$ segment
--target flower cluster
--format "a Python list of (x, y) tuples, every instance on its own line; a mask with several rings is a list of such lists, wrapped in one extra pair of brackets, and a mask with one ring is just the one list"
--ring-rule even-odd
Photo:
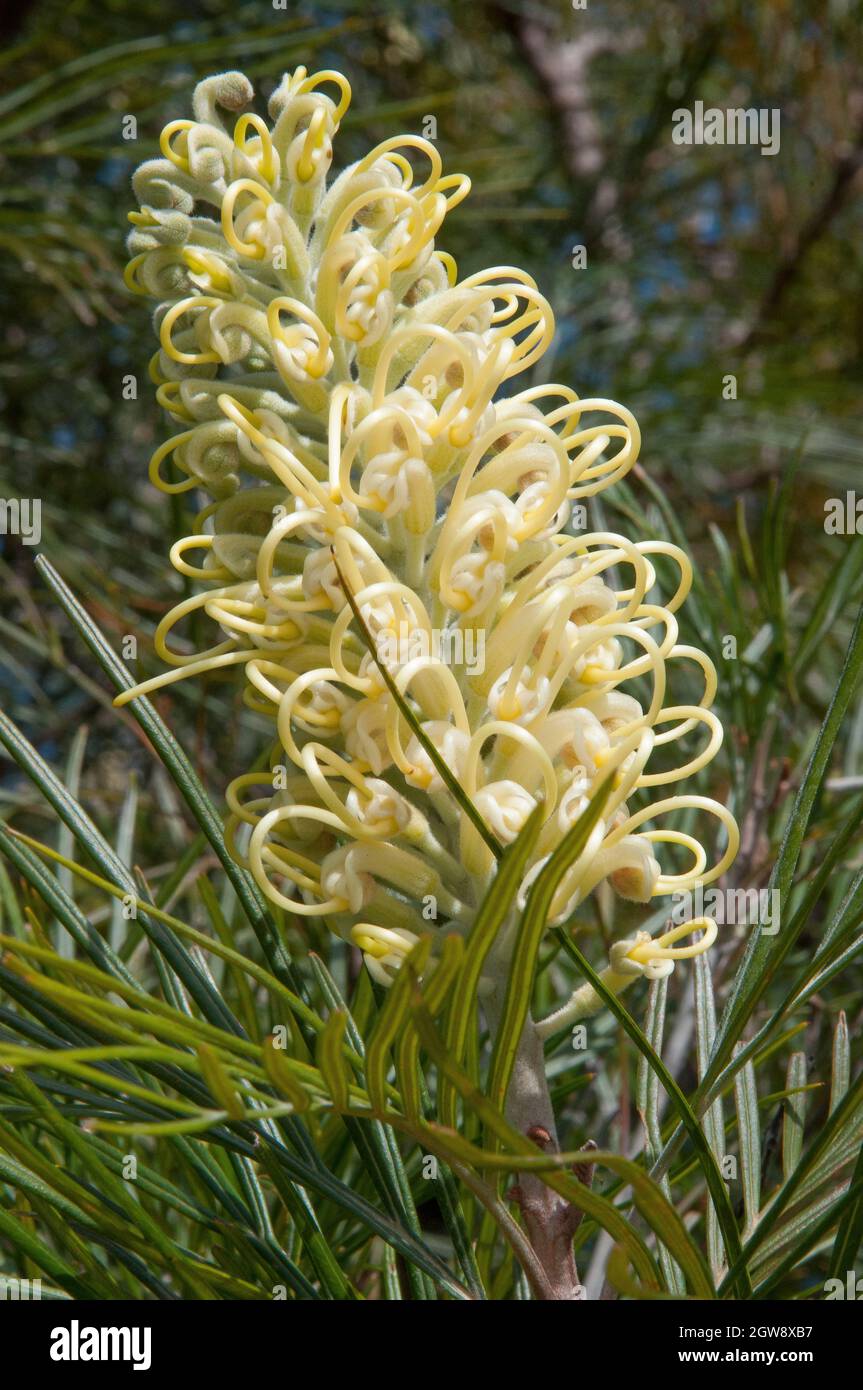
[[(508, 386), (540, 359), (554, 335), (551, 309), (528, 274), (501, 266), (459, 280), (455, 263), (435, 242), (445, 216), (469, 191), (466, 176), (444, 174), (436, 146), (412, 134), (388, 139), (328, 183), (334, 138), (351, 96), (344, 76), (300, 70), (284, 77), (269, 101), (270, 125), (251, 111), (252, 87), (240, 73), (210, 77), (195, 89), (192, 120), (175, 120), (162, 132), (162, 156), (137, 170), (127, 284), (154, 299), (160, 348), (150, 367), (159, 401), (179, 428), (151, 460), (151, 479), (163, 492), (203, 492), (209, 499), (171, 560), (200, 590), (174, 608), (155, 632), (157, 653), (173, 668), (120, 697), (128, 699), (186, 676), (242, 665), (246, 702), (276, 725), (270, 773), (240, 775), (228, 789), (230, 842), (270, 900), (301, 916), (318, 915), (361, 948), (375, 978), (389, 983), (425, 919), (467, 929), (495, 868), (489, 844), (450, 793), (383, 680), (381, 661), (488, 828), (502, 845), (512, 841), (540, 800), (543, 822), (521, 897), (609, 772), (614, 788), (586, 846), (559, 886), (550, 920), (562, 922), (602, 880), (636, 903), (714, 880), (737, 852), (737, 826), (723, 805), (695, 794), (637, 795), (647, 789), (671, 789), (711, 761), (723, 736), (711, 706), (717, 678), (708, 656), (679, 642), (675, 615), (692, 584), (690, 561), (672, 544), (576, 530), (573, 509), (629, 472), (641, 445), (636, 421), (622, 406), (556, 385)], [(712, 865), (699, 839), (664, 819), (682, 809), (715, 817), (724, 827), (725, 849)], [(696, 669), (704, 692), (697, 704), (666, 704), (669, 675), (678, 663)], [(193, 653), (173, 629), (201, 609), (218, 629), (212, 647)], [(481, 638), (482, 662), (459, 668), (439, 635)], [(663, 956), (640, 940), (625, 945), (630, 976)], [(683, 847), (688, 865), (676, 873), (662, 868), (661, 846)], [(348, 588), (378, 649), (371, 652), (346, 597)], [(382, 639), (407, 632), (423, 640), (406, 645)], [(694, 752), (674, 750), (691, 733)], [(664, 599), (658, 582), (675, 575)]]

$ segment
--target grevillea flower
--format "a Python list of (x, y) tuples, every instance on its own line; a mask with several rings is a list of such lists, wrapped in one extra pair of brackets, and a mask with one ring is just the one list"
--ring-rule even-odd
[[(624, 478), (639, 454), (639, 428), (626, 408), (556, 385), (510, 386), (539, 360), (553, 338), (553, 312), (527, 273), (499, 266), (459, 280), (453, 258), (435, 244), (444, 217), (469, 191), (465, 175), (445, 175), (436, 146), (412, 134), (387, 139), (328, 183), (334, 140), (351, 95), (343, 75), (287, 74), (269, 100), (270, 125), (251, 111), (252, 87), (240, 73), (211, 77), (196, 87), (192, 120), (174, 120), (161, 135), (162, 156), (137, 170), (127, 283), (155, 300), (160, 347), (150, 367), (159, 400), (179, 430), (153, 454), (150, 478), (164, 493), (204, 492), (210, 499), (170, 559), (199, 589), (172, 610), (155, 631), (156, 652), (173, 669), (127, 692), (122, 700), (216, 668), (242, 667), (247, 705), (273, 719), (277, 736), (268, 774), (250, 771), (228, 788), (230, 844), (271, 901), (300, 916), (319, 916), (362, 949), (372, 975), (388, 984), (423, 928), (467, 929), (496, 868), (490, 847), (444, 784), (423, 742), (413, 735), (381, 674), (382, 663), (494, 837), (507, 845), (541, 800), (542, 827), (520, 892), (521, 903), (549, 855), (588, 806), (598, 782), (613, 773), (613, 789), (587, 845), (556, 891), (549, 920), (559, 924), (604, 880), (623, 898), (641, 903), (716, 880), (737, 852), (737, 826), (724, 805), (678, 788), (715, 756), (723, 733), (712, 706), (717, 674), (704, 652), (678, 643), (677, 613), (692, 583), (690, 560), (673, 544), (574, 530), (573, 505)], [(615, 989), (709, 946), (715, 927), (690, 946), (673, 946), (682, 933), (617, 943), (607, 975)], [(696, 833), (670, 828), (666, 817), (681, 809), (722, 823), (726, 848), (712, 865)], [(209, 649), (193, 653), (173, 635), (178, 622), (202, 609), (218, 631)], [(695, 669), (704, 692), (696, 705), (669, 702), (669, 678), (683, 664)], [(673, 873), (661, 861), (666, 846), (683, 847), (689, 867)], [(378, 649), (371, 653), (345, 595), (348, 588)], [(554, 1021), (581, 1015), (591, 1002), (578, 994)], [(675, 577), (663, 598), (659, 573)], [(459, 661), (467, 646), (483, 660)], [(675, 750), (691, 734), (693, 752)]]

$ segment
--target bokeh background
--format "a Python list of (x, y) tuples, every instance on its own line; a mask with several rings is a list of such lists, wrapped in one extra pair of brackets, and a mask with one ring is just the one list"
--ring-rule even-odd
[[(0, 498), (41, 498), (44, 550), (112, 639), (137, 635), (144, 674), (154, 671), (149, 635), (183, 590), (165, 557), (183, 516), (147, 483), (147, 458), (166, 434), (145, 369), (155, 345), (146, 307), (122, 287), (131, 169), (155, 153), (162, 124), (187, 112), (196, 79), (229, 66), (246, 70), (264, 98), (286, 68), (338, 67), (349, 75), (355, 99), (337, 140), (337, 163), (345, 164), (388, 135), (434, 119), (445, 166), (471, 175), (474, 193), (447, 221), (442, 242), (465, 274), (494, 263), (525, 266), (554, 305), (559, 334), (539, 369), (585, 394), (611, 396), (634, 410), (645, 438), (641, 464), (625, 486), (591, 505), (591, 524), (682, 539), (697, 559), (698, 581), (683, 632), (721, 659), (723, 637), (734, 636), (737, 654), (723, 663), (719, 707), (728, 735), (713, 793), (730, 798), (744, 825), (736, 882), (765, 884), (800, 775), (833, 691), (863, 586), (863, 537), (825, 534), (824, 500), (863, 486), (860, 376), (863, 363), (863, 259), (859, 225), (863, 162), (863, 31), (860, 5), (847, 0), (591, 1), (581, 10), (567, 0), (295, 4), (282, 11), (266, 0), (189, 0), (180, 8), (166, 0), (40, 0), (6, 11), (0, 67)], [(104, 683), (33, 571), (34, 549), (0, 536), (0, 698), (12, 716), (156, 881), (190, 842), (175, 797), (127, 712), (114, 712)], [(216, 795), (261, 740), (230, 686), (215, 678), (170, 686), (157, 702)], [(781, 150), (772, 158), (751, 147), (674, 145), (671, 112), (694, 104), (780, 108)], [(803, 860), (861, 808), (863, 712), (860, 702), (845, 726)], [(0, 764), (0, 812), (52, 835), (48, 810), (9, 762)], [(853, 974), (830, 1002), (859, 1022), (860, 984)], [(806, 1039), (813, 1053), (830, 1041), (815, 1012)], [(123, 378), (137, 376), (138, 399), (124, 399)], [(685, 1068), (690, 1034), (682, 1034), (676, 1066)], [(125, 116), (135, 117), (137, 139), (124, 139)], [(847, 879), (826, 890), (824, 914)], [(577, 246), (586, 248), (587, 268), (572, 265)]]

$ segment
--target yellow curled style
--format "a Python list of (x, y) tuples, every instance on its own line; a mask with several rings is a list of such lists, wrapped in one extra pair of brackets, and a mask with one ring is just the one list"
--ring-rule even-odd
[[(241, 177), (230, 184), (222, 200), (221, 217), (222, 230), (227, 243), (239, 256), (255, 260), (261, 260), (267, 252), (265, 246), (258, 242), (243, 242), (235, 230), (234, 209), (238, 197), (242, 194), (249, 194), (265, 209), (275, 203), (272, 194), (260, 184), (251, 179)], [(256, 208), (253, 202), (252, 209)]]
[(267, 310), (267, 324), (271, 339), (289, 348), (292, 344), (290, 332), (285, 330), (281, 322), (281, 313), (292, 313), (297, 320), (313, 330), (317, 339), (317, 350), (310, 356), (306, 356), (305, 369), (315, 380), (325, 375), (331, 365), (330, 336), (320, 318), (306, 305), (292, 298), (283, 296), (270, 301)]
[[(333, 119), (336, 129), (349, 107), (352, 96), (351, 85), (346, 77), (336, 70), (326, 69), (301, 79), (297, 88), (297, 94), (306, 94), (312, 92), (325, 83), (331, 83), (339, 89), (340, 96), (338, 104), (334, 109)], [(296, 71), (305, 73), (305, 68)]]
[(217, 363), (221, 360), (218, 353), (211, 350), (197, 353), (187, 353), (175, 347), (171, 335), (174, 326), (178, 319), (194, 310), (210, 310), (221, 305), (222, 300), (209, 296), (196, 295), (180, 300), (169, 309), (162, 320), (159, 332), (162, 349), (169, 358), (178, 363), (191, 364)]
[[(675, 960), (692, 958), (705, 952), (714, 944), (718, 934), (718, 928), (715, 919), (704, 916), (694, 918), (647, 942), (636, 945), (627, 953), (630, 959), (642, 964), (646, 964), (655, 959), (666, 960)], [(673, 943), (698, 931), (702, 932), (700, 939), (684, 947), (676, 947)]]
[[(194, 128), (195, 122), (190, 120), (180, 119), (171, 122), (162, 129), (159, 142), (162, 153), (169, 160), (179, 169), (187, 173), (191, 171), (187, 153), (179, 153), (172, 144), (172, 140), (175, 135), (181, 134), (187, 136), (188, 131)], [(186, 144), (185, 138), (182, 145)]]
[(359, 160), (354, 169), (356, 175), (371, 171), (381, 159), (394, 164), (402, 171), (404, 190), (411, 189), (413, 181), (413, 169), (409, 162), (401, 155), (401, 151), (408, 149), (417, 150), (427, 157), (431, 169), (426, 180), (415, 192), (419, 199), (436, 188), (442, 175), (442, 162), (438, 149), (431, 141), (417, 135), (400, 135), (386, 139), (375, 147)]
[[(240, 154), (256, 165), (258, 174), (269, 184), (273, 184), (277, 177), (278, 171), (275, 153), (269, 131), (264, 121), (254, 113), (244, 113), (238, 120), (235, 126), (233, 137), (235, 145)], [(248, 134), (249, 130), (255, 130), (258, 142), (258, 149), (251, 153)]]

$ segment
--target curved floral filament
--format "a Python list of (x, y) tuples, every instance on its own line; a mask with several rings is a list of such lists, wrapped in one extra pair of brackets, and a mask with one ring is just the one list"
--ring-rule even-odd
[(545, 750), (533, 734), (519, 726), (498, 720), (484, 724), (472, 736), (465, 763), (464, 774), (465, 792), (472, 797), (480, 790), (478, 783), (481, 749), (489, 739), (498, 736), (522, 744), (529, 752), (534, 765), (533, 771), (535, 780), (543, 784), (545, 808), (549, 815), (553, 812), (558, 794), (557, 780), (553, 766)]
[(337, 105), (333, 104), (330, 98), (325, 98), (333, 107), (333, 121), (336, 129), (349, 106), (352, 96), (352, 91), (350, 83), (344, 75), (336, 70), (330, 69), (325, 69), (303, 78), (299, 83), (297, 90), (298, 94), (307, 94), (316, 91), (323, 83), (331, 83), (339, 89), (339, 101)]
[[(707, 654), (691, 646), (676, 644), (668, 654), (668, 661), (681, 658), (691, 660), (702, 669), (705, 680), (705, 690), (698, 704), (698, 710), (710, 709), (718, 688), (718, 675), (714, 664)], [(658, 746), (677, 740), (696, 727), (698, 719), (694, 717), (683, 721), (672, 729), (657, 735), (656, 742)]]
[[(665, 663), (660, 648), (648, 633), (631, 623), (611, 623), (602, 628), (588, 629), (585, 635), (572, 643), (565, 657), (550, 680), (550, 701), (556, 699), (564, 683), (581, 661), (585, 664), (576, 677), (582, 682), (600, 685), (604, 688), (615, 688), (633, 675), (652, 674), (654, 683), (650, 707), (643, 718), (650, 723), (654, 721), (662, 705), (666, 688)], [(587, 664), (585, 659), (590, 652), (613, 637), (627, 637), (644, 648), (645, 656), (630, 663), (628, 668), (602, 667)]]
[[(268, 598), (272, 595), (276, 578), (274, 574), (274, 566), (280, 545), (293, 533), (307, 526), (308, 522), (304, 512), (287, 513), (274, 523), (261, 543), (256, 560), (256, 576), (258, 584), (264, 597)], [(293, 599), (281, 593), (277, 599), (278, 603), (288, 611), (301, 612), (312, 612), (320, 609), (322, 605), (318, 599)]]
[(182, 538), (173, 544), (169, 553), (172, 565), (181, 573), (190, 578), (208, 581), (223, 581), (232, 579), (231, 572), (223, 567), (215, 566), (208, 568), (190, 565), (184, 558), (187, 551), (193, 549), (200, 549), (208, 551), (212, 548), (214, 537), (209, 535), (195, 535)]
[(685, 600), (691, 590), (693, 579), (693, 569), (691, 560), (682, 549), (672, 543), (656, 540), (638, 542), (640, 552), (645, 555), (660, 555), (670, 558), (677, 564), (680, 574), (678, 586), (671, 598), (664, 600), (663, 606), (671, 612), (676, 612)]
[[(252, 696), (256, 692), (262, 696), (262, 700), (255, 700), (253, 707), (272, 718), (276, 719), (279, 704), (286, 690), (301, 673), (295, 666), (286, 666), (283, 660), (277, 661), (260, 653), (250, 661), (245, 669), (250, 688), (246, 693)], [(283, 684), (276, 684), (277, 680)]]
[(200, 248), (183, 247), (181, 253), (182, 261), (194, 276), (208, 278), (210, 289), (229, 295), (233, 288), (233, 281), (226, 267), (225, 259)]
[[(278, 166), (269, 130), (264, 121), (254, 113), (243, 113), (236, 123), (233, 136), (234, 143), (241, 156), (256, 166), (258, 174), (269, 184), (276, 182), (278, 175)], [(257, 149), (250, 150), (249, 130), (254, 130), (257, 140)]]
[[(471, 491), (477, 469), (496, 440), (518, 428), (533, 429), (537, 422), (527, 417), (522, 421), (497, 421), (483, 432), (474, 442), (462, 464), (439, 537), (430, 562), (430, 576), (433, 583), (439, 582), (452, 541), (453, 533), (462, 523), (464, 504)], [(548, 431), (550, 437), (554, 432)]]
[(374, 205), (384, 198), (389, 199), (406, 211), (408, 224), (404, 236), (396, 238), (396, 244), (389, 254), (381, 248), (390, 273), (412, 262), (429, 238), (428, 226), (421, 206), (415, 194), (408, 190), (385, 185), (365, 191), (349, 202), (339, 214), (330, 236), (330, 245), (338, 242), (364, 208)]
[[(673, 960), (693, 958), (698, 955), (702, 954), (712, 946), (718, 934), (718, 928), (715, 919), (700, 915), (647, 942), (634, 947), (628, 954), (631, 959), (641, 964), (646, 964), (652, 959)], [(702, 932), (701, 938), (685, 947), (676, 947), (674, 943), (689, 935), (693, 935), (697, 930)]]
[(406, 928), (386, 927), (370, 923), (358, 923), (351, 927), (350, 940), (363, 954), (365, 963), (372, 977), (386, 988), (391, 985), (397, 972), (420, 938)]
[[(619, 995), (639, 978), (660, 979), (669, 975), (678, 959), (692, 958), (709, 950), (718, 935), (717, 925), (711, 918), (701, 917), (652, 939), (647, 932), (639, 932), (635, 938), (614, 943), (609, 953), (611, 964), (599, 974), (606, 988)], [(600, 1011), (604, 1003), (591, 985), (583, 985), (573, 994), (568, 1002), (536, 1025), (539, 1036), (543, 1040)], [(670, 943), (701, 930), (701, 939), (679, 948)]]
[(674, 719), (685, 719), (689, 728), (698, 723), (705, 724), (710, 732), (710, 736), (705, 748), (688, 762), (667, 772), (660, 772), (642, 775), (637, 783), (640, 787), (665, 785), (693, 776), (713, 759), (721, 746), (723, 738), (723, 727), (716, 715), (712, 711), (696, 706), (677, 706), (663, 709), (657, 716), (655, 724), (666, 723)]
[(268, 642), (280, 645), (294, 641), (299, 636), (299, 630), (291, 620), (275, 624), (267, 621), (262, 603), (235, 597), (207, 597), (204, 607), (207, 615), (223, 627), (235, 633), (251, 635), (255, 641)]
[(309, 904), (281, 892), (270, 879), (266, 868), (271, 867), (281, 876), (296, 884), (306, 875), (299, 875), (287, 855), (277, 847), (267, 843), (268, 836), (284, 822), (299, 819), (307, 819), (338, 830), (342, 828), (338, 817), (324, 809), (308, 805), (279, 806), (261, 817), (251, 834), (247, 854), (249, 869), (264, 894), (277, 905), (301, 916), (321, 916), (346, 910), (349, 904), (346, 898), (332, 897), (314, 904)]
[[(452, 715), (457, 729), (467, 733), (469, 726), (460, 688), (451, 670), (430, 656), (422, 656), (408, 662), (396, 676), (395, 681), (400, 693), (406, 697), (413, 682), (423, 678), (423, 690), (419, 700), (426, 718), (447, 718)], [(393, 700), (388, 698), (386, 706), (386, 743), (393, 761), (402, 772), (409, 775), (416, 770), (408, 757), (400, 739), (401, 713)]]
[(221, 394), (218, 398), (218, 405), (227, 418), (231, 419), (267, 460), (279, 480), (307, 507), (319, 507), (335, 526), (343, 522), (343, 516), (332, 503), (325, 490), (302, 462), (278, 441), (265, 435), (259, 426), (255, 413), (227, 394)]
[(361, 509), (383, 511), (384, 506), (366, 495), (356, 491), (351, 482), (351, 473), (357, 456), (369, 437), (383, 425), (399, 428), (404, 433), (406, 455), (422, 456), (423, 446), (416, 423), (407, 411), (398, 406), (386, 406), (369, 414), (351, 432), (340, 453), (336, 478), (336, 493), (342, 499), (346, 499)]
[(131, 258), (124, 268), (123, 279), (126, 286), (132, 293), (142, 296), (147, 296), (150, 292), (147, 287), (140, 284), (137, 278), (137, 271), (147, 260), (151, 253), (143, 252)]
[(177, 382), (164, 382), (157, 388), (156, 399), (158, 404), (175, 419), (183, 423), (189, 423), (194, 421), (194, 417), (179, 397), (180, 393), (181, 383)]
[(221, 305), (222, 301), (214, 297), (197, 295), (183, 299), (172, 305), (163, 318), (160, 326), (159, 335), (162, 348), (167, 356), (178, 363), (191, 364), (218, 363), (221, 359), (217, 352), (210, 350), (193, 353), (185, 352), (175, 347), (172, 341), (171, 332), (177, 320), (185, 314), (194, 310), (211, 310)]
[[(225, 643), (203, 655), (183, 658), (184, 664), (178, 668), (168, 670), (123, 691), (114, 698), (114, 705), (121, 707), (130, 701), (150, 694), (178, 681), (196, 677), (231, 666), (245, 663), (255, 654), (254, 650), (236, 650), (233, 643)], [(169, 659), (175, 662), (181, 659), (173, 653)]]
[[(430, 172), (425, 182), (414, 192), (420, 198), (437, 186), (442, 174), (442, 161), (436, 145), (422, 137), (414, 135), (400, 135), (386, 139), (362, 157), (354, 167), (355, 173), (361, 174), (372, 170), (379, 160), (387, 159), (395, 163), (394, 153), (406, 149), (418, 150), (428, 158), (430, 166)], [(401, 168), (403, 175), (403, 186), (405, 190), (411, 188), (413, 173), (410, 164), (405, 160), (401, 160), (397, 166)]]
[[(149, 478), (151, 483), (161, 491), (167, 494), (177, 494), (188, 491), (198, 486), (198, 480), (190, 476), (179, 482), (168, 482), (162, 477), (161, 466), (164, 460), (192, 439), (194, 431), (190, 430), (173, 437), (158, 447), (149, 460)], [(175, 460), (182, 471), (182, 464)]]
[(243, 241), (235, 229), (234, 206), (241, 194), (248, 194), (254, 199), (243, 215), (244, 224), (248, 224), (252, 219), (259, 223), (261, 219), (261, 208), (264, 213), (274, 202), (272, 194), (260, 184), (251, 179), (242, 178), (234, 181), (229, 185), (222, 200), (221, 211), (221, 225), (224, 237), (228, 244), (239, 256), (254, 260), (261, 260), (266, 254), (266, 245), (258, 241)]
[(468, 175), (460, 174), (452, 174), (440, 179), (435, 185), (434, 193), (441, 194), (450, 189), (456, 190), (446, 199), (446, 212), (451, 211), (456, 207), (470, 194), (472, 182)]
[[(389, 840), (400, 831), (397, 820), (380, 820), (376, 825), (358, 817), (334, 791), (327, 780), (326, 769), (332, 776), (341, 778), (352, 785), (361, 803), (368, 805), (374, 802), (376, 793), (357, 769), (326, 746), (312, 743), (305, 745), (302, 751), (302, 765), (311, 784), (323, 803), (341, 820), (345, 834), (359, 841)], [(392, 798), (397, 798), (399, 794), (392, 789)]]
[(294, 720), (303, 717), (298, 713), (300, 699), (305, 692), (324, 681), (338, 682), (342, 679), (335, 668), (323, 667), (310, 670), (298, 675), (281, 695), (278, 703), (277, 724), (281, 744), (290, 759), (299, 767), (303, 767), (303, 754), (295, 739), (293, 726)]
[(187, 145), (188, 132), (195, 128), (195, 122), (187, 119), (177, 119), (167, 124), (162, 130), (159, 140), (160, 148), (165, 158), (169, 160), (178, 168), (188, 173), (190, 169), (188, 154), (180, 152), (173, 146), (172, 141), (174, 136), (181, 133), (187, 138), (183, 140), (183, 145)]
[[(387, 338), (376, 363), (372, 386), (372, 408), (379, 408), (383, 405), (388, 389), (387, 384), (389, 372), (400, 351), (409, 343), (428, 337), (437, 343), (444, 343), (462, 370), (462, 385), (440, 411), (432, 428), (433, 438), (447, 430), (465, 400), (474, 365), (469, 348), (449, 329), (434, 323), (419, 323), (397, 329)], [(423, 359), (424, 352), (407, 376), (407, 384), (424, 383)]]
[[(290, 297), (280, 297), (272, 300), (268, 306), (266, 318), (268, 330), (273, 343), (281, 345), (289, 355), (297, 356), (297, 345), (304, 345), (306, 350), (298, 354), (304, 372), (314, 379), (318, 379), (328, 372), (332, 364), (332, 354), (330, 350), (330, 335), (318, 316), (304, 304)], [(281, 321), (281, 313), (291, 313), (299, 322), (312, 332), (312, 339), (306, 334), (298, 333), (296, 326), (286, 330)], [(309, 348), (310, 341), (314, 342), (314, 348)]]
[[(647, 806), (631, 815), (610, 833), (609, 840), (612, 842), (638, 829), (646, 822), (674, 811), (689, 809), (702, 809), (714, 816), (725, 827), (728, 842), (725, 850), (716, 863), (707, 873), (690, 871), (679, 875), (663, 875), (658, 879), (653, 896), (664, 895), (709, 884), (721, 876), (736, 856), (739, 845), (739, 830), (735, 819), (728, 809), (710, 798), (691, 794), (686, 794), (668, 798)], [(659, 841), (671, 834), (679, 835), (683, 832), (653, 831), (640, 831), (644, 838)], [(692, 845), (701, 848), (695, 840)]]
[[(626, 475), (638, 457), (641, 445), (641, 434), (634, 416), (623, 407), (610, 400), (602, 398), (579, 399), (577, 406), (579, 416), (586, 412), (600, 411), (620, 418), (621, 424), (613, 424), (606, 421), (598, 425), (584, 428), (563, 436), (562, 441), (569, 452), (579, 447), (583, 452), (573, 460), (573, 470), (571, 498), (592, 495), (618, 481)], [(608, 459), (599, 461), (598, 456), (612, 439), (622, 439), (621, 448)], [(605, 440), (603, 448), (590, 455), (584, 448), (597, 440)]]
[[(236, 592), (235, 586), (219, 590), (208, 590), (183, 600), (173, 608), (162, 618), (155, 631), (153, 640), (155, 649), (162, 660), (170, 664), (183, 666), (204, 661), (235, 650), (236, 646), (234, 639), (229, 639), (201, 653), (185, 654), (171, 650), (167, 642), (168, 637), (178, 623), (191, 613), (205, 608), (215, 595), (223, 594), (228, 598)], [(253, 648), (250, 654), (254, 654)]]

